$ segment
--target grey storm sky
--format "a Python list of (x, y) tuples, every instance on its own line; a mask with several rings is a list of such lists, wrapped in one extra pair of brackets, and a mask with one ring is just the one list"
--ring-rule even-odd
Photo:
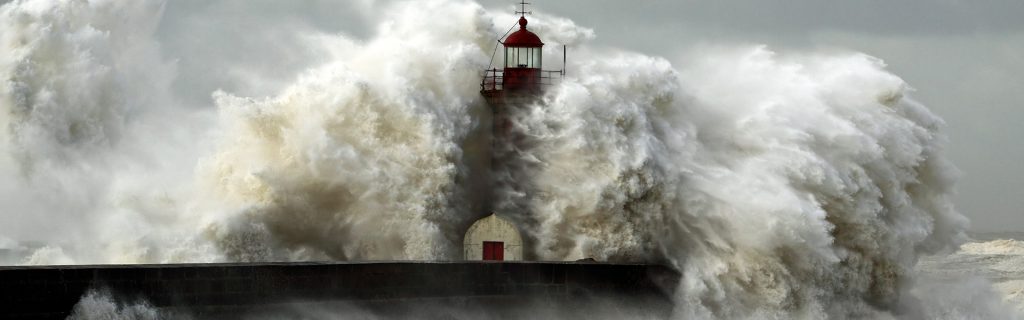
[[(644, 0), (623, 1), (603, 0), (532, 0), (531, 10), (566, 17), (580, 25), (594, 29), (598, 37), (589, 44), (612, 47), (665, 57), (679, 65), (687, 50), (698, 46), (763, 44), (778, 52), (804, 52), (818, 50), (843, 50), (863, 52), (884, 60), (892, 71), (916, 89), (912, 95), (946, 120), (949, 141), (946, 153), (963, 172), (955, 200), (960, 211), (971, 218), (974, 231), (1024, 230), (1024, 148), (1017, 139), (1024, 136), (1024, 0), (902, 0), (825, 1), (821, 0), (691, 0), (662, 1)], [(325, 62), (325, 53), (301, 49), (300, 40), (284, 32), (297, 26), (357, 37), (369, 37), (387, 0), (170, 0), (157, 34), (166, 57), (178, 60), (179, 80), (175, 84), (177, 93), (204, 106), (212, 87), (243, 95), (265, 95), (267, 89), (279, 87), (286, 81), (304, 67)], [(515, 0), (478, 0), (486, 9), (513, 11)], [(208, 61), (196, 61), (195, 57), (219, 57), (228, 68), (210, 70)], [(259, 75), (248, 79), (272, 79), (239, 84), (228, 79), (240, 79), (239, 74)], [(241, 52), (257, 52), (261, 54), (237, 54)]]

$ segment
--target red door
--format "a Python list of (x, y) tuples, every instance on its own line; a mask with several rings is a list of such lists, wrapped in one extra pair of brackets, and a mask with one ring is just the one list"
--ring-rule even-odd
[(504, 254), (503, 242), (484, 241), (483, 246), (483, 260), (488, 260), (503, 261), (503, 252)]

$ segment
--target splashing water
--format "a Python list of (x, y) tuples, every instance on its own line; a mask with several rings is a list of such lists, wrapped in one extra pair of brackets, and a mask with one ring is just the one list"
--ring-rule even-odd
[[(579, 43), (569, 77), (515, 115), (514, 126), (528, 135), (513, 161), (532, 164), (515, 175), (495, 175), (514, 186), (490, 192), (489, 151), (489, 110), (478, 94), (478, 71), (486, 68), (495, 37), (508, 15), (491, 13), (470, 1), (440, 0), (395, 3), (378, 8), (385, 12), (376, 34), (367, 41), (300, 28), (292, 30), (332, 61), (304, 71), (280, 90), (251, 98), (207, 87), (213, 106), (187, 106), (171, 87), (179, 79), (172, 59), (205, 57), (164, 57), (156, 32), (166, 2), (15, 0), (0, 7), (0, 72), (6, 80), (0, 88), (0, 190), (4, 237), (44, 245), (19, 263), (168, 262), (387, 259), (458, 259), (461, 232), (490, 208), (510, 214), (533, 244), (528, 255), (547, 260), (595, 259), (671, 264), (685, 276), (676, 297), (678, 318), (834, 318), (943, 317), (957, 314), (935, 309), (955, 302), (938, 304), (915, 282), (914, 266), (922, 255), (949, 250), (963, 241), (966, 222), (949, 200), (957, 171), (942, 157), (942, 120), (907, 96), (907, 84), (887, 71), (881, 60), (861, 54), (778, 54), (764, 47), (701, 50), (680, 61), (586, 47), (594, 32), (563, 18), (542, 16), (529, 25), (549, 43)], [(967, 315), (1011, 317), (996, 304)], [(447, 12), (446, 19), (429, 19), (423, 11)]]
[(122, 303), (117, 301), (109, 292), (101, 291), (90, 291), (76, 304), (68, 320), (98, 320), (102, 319), (107, 320), (149, 320), (172, 319), (188, 319), (188, 317), (181, 315), (170, 315), (155, 308), (145, 301), (138, 301), (131, 303)]

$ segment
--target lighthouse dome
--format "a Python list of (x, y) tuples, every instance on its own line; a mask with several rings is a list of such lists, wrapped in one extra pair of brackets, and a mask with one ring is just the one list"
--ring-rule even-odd
[(542, 47), (544, 44), (537, 35), (526, 29), (526, 26), (528, 22), (525, 17), (521, 17), (519, 21), (520, 29), (508, 36), (504, 42), (504, 47)]

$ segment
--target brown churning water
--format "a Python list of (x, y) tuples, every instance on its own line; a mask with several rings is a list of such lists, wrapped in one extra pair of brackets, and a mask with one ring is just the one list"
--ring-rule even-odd
[[(170, 50), (177, 32), (229, 41), (239, 33), (212, 27), (197, 33), (185, 22), (161, 19), (169, 9), (194, 10), (175, 1), (10, 1), (0, 8), (0, 127), (0, 188), (3, 234), (12, 248), (33, 240), (42, 244), (14, 264), (215, 262), (401, 259), (452, 260), (462, 257), (462, 236), (471, 223), (493, 209), (525, 213), (511, 218), (524, 232), (524, 256), (545, 260), (592, 258), (603, 261), (666, 263), (684, 275), (674, 296), (678, 318), (783, 319), (940, 317), (959, 300), (916, 290), (914, 266), (920, 256), (956, 247), (963, 239), (967, 221), (950, 204), (956, 172), (943, 155), (943, 120), (909, 96), (907, 84), (877, 59), (860, 53), (777, 53), (765, 47), (731, 46), (696, 51), (676, 60), (586, 45), (595, 33), (567, 19), (539, 14), (529, 24), (546, 43), (575, 46), (569, 76), (515, 114), (512, 125), (528, 133), (512, 159), (531, 166), (515, 173), (491, 172), (487, 139), (490, 112), (479, 92), (480, 70), (486, 69), (495, 36), (517, 17), (462, 0), (411, 1), (379, 6), (370, 1), (352, 4), (377, 26), (371, 36), (360, 38), (297, 23), (279, 23), (264, 40), (287, 53), (245, 52), (287, 70), (269, 69), (211, 50)], [(197, 63), (223, 84), (210, 86), (207, 78), (177, 71)], [(491, 189), (493, 181), (521, 181), (515, 188)], [(220, 11), (198, 11), (193, 14), (221, 22)], [(245, 10), (274, 11), (252, 3)], [(213, 99), (188, 100), (189, 93)], [(444, 12), (443, 20), (423, 12)], [(556, 45), (543, 54), (556, 57)]]

